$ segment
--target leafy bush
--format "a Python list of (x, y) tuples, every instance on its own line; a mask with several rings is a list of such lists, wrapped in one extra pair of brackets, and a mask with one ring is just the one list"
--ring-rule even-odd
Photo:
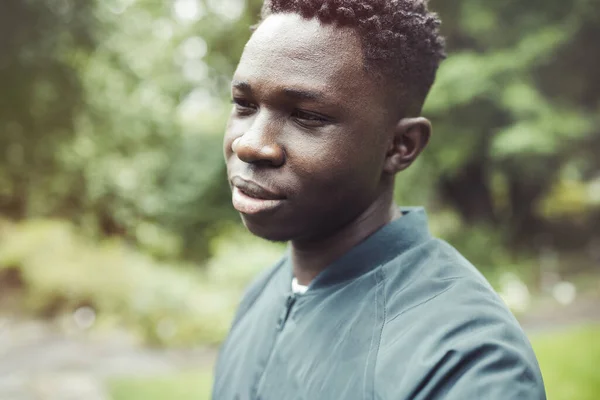
[[(261, 244), (274, 260), (276, 248), (245, 238), (240, 234), (234, 234), (229, 241), (222, 239), (218, 240), (218, 253), (207, 272), (187, 265), (171, 265), (159, 262), (136, 251), (121, 240), (108, 240), (95, 245), (84, 239), (70, 223), (56, 220), (34, 220), (18, 224), (3, 223), (0, 238), (0, 276), (17, 276), (20, 286), (17, 297), (24, 312), (38, 316), (55, 317), (86, 307), (93, 309), (96, 317), (95, 326), (116, 326), (128, 329), (149, 343), (159, 345), (188, 345), (217, 343), (224, 337), (243, 288), (247, 282), (269, 257), (261, 257)], [(232, 279), (230, 284), (228, 271), (232, 271)], [(247, 254), (257, 255), (248, 259)]]

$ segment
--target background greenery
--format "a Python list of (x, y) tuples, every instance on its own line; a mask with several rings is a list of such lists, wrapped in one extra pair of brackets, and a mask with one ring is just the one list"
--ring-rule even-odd
[[(125, 328), (149, 345), (170, 346), (217, 344), (222, 339), (243, 287), (261, 269), (277, 259), (283, 248), (247, 236), (231, 206), (222, 163), (221, 138), (229, 109), (228, 82), (260, 8), (261, 0), (3, 0), (0, 5), (0, 294), (0, 308), (7, 314), (50, 319), (82, 310), (93, 313), (93, 329)], [(440, 13), (450, 56), (442, 66), (423, 114), (434, 122), (433, 142), (415, 166), (398, 176), (397, 202), (427, 206), (433, 231), (459, 248), (498, 288), (517, 313), (528, 311), (530, 294), (556, 294), (557, 286), (580, 275), (595, 276), (600, 272), (600, 47), (600, 0), (542, 1), (431, 0), (431, 7)], [(538, 341), (542, 363), (551, 372), (563, 356), (550, 339)], [(586, 384), (599, 396), (597, 371)], [(580, 334), (575, 341), (592, 340), (593, 334)]]

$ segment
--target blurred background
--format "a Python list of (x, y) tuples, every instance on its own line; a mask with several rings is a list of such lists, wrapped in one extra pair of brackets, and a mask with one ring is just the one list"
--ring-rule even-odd
[[(0, 399), (145, 399), (209, 399), (212, 365), (245, 285), (256, 273), (278, 259), (283, 247), (248, 236), (232, 208), (222, 160), (221, 140), (230, 105), (229, 80), (261, 7), (261, 0), (1, 0), (0, 17)], [(484, 273), (521, 321), (536, 350), (551, 400), (598, 400), (600, 392), (600, 188), (600, 0), (454, 1), (431, 0), (431, 8), (440, 13), (450, 56), (442, 66), (424, 112), (434, 123), (434, 140), (416, 165), (398, 176), (397, 200), (402, 205), (426, 205), (434, 233), (453, 244)]]

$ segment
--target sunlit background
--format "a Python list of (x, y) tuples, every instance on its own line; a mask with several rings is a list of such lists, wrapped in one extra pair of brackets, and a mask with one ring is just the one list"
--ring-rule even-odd
[[(101, 400), (208, 399), (217, 345), (223, 339), (243, 289), (256, 273), (278, 259), (283, 248), (248, 236), (231, 207), (221, 154), (221, 139), (230, 105), (228, 82), (262, 4), (259, 0), (4, 0), (0, 1), (0, 347), (0, 399), (96, 399)], [(444, 62), (423, 114), (435, 123), (432, 143), (419, 162), (398, 177), (397, 201), (403, 205), (427, 205), (433, 232), (453, 244), (483, 272), (520, 319), (538, 354), (550, 400), (596, 400), (600, 398), (600, 83), (600, 0), (533, 0), (529, 1), (431, 0), (431, 7), (441, 14), (450, 57)]]

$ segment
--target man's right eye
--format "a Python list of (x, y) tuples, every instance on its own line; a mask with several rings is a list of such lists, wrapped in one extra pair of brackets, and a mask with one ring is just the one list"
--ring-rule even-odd
[(254, 104), (246, 100), (239, 98), (235, 98), (231, 101), (235, 106), (237, 113), (241, 115), (249, 115), (253, 113), (257, 108), (258, 107)]

